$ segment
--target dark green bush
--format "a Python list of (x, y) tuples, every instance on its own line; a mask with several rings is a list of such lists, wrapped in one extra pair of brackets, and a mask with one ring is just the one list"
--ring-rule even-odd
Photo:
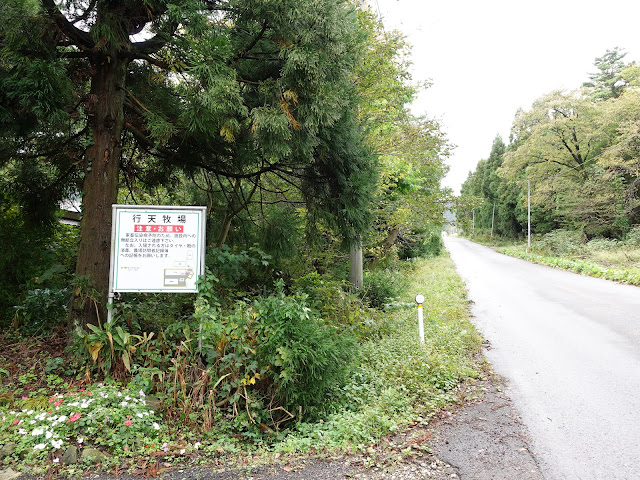
[[(210, 391), (216, 404), (226, 410), (226, 414), (237, 418), (246, 428), (262, 424), (277, 426), (302, 414), (305, 419), (315, 418), (327, 407), (325, 397), (328, 391), (344, 380), (355, 341), (352, 336), (324, 324), (308, 306), (306, 295), (286, 295), (283, 290), (283, 281), (278, 281), (276, 294), (265, 297), (259, 297), (252, 303), (237, 301), (233, 307), (224, 310), (211, 302), (216, 297), (206, 290), (206, 283), (216, 283), (203, 281), (196, 309), (196, 317), (203, 323), (202, 350), (207, 369), (210, 373)], [(246, 419), (244, 413), (250, 414)]]
[(273, 284), (273, 276), (272, 257), (254, 246), (247, 251), (234, 252), (228, 246), (224, 245), (220, 248), (212, 248), (207, 251), (206, 262), (209, 273), (215, 280), (215, 292), (219, 299), (228, 298), (235, 298), (248, 292), (263, 293), (265, 288), (271, 288)]
[(366, 271), (364, 277), (363, 297), (372, 307), (381, 309), (398, 299), (409, 282), (402, 274), (395, 270), (389, 269), (384, 270)]
[[(0, 206), (0, 270), (0, 329), (7, 328), (13, 321), (17, 310), (21, 318), (19, 323), (26, 333), (32, 333), (65, 321), (66, 318), (62, 309), (66, 302), (61, 296), (73, 275), (78, 234), (76, 227), (54, 223), (30, 221), (22, 213), (19, 208), (5, 199), (6, 203)], [(40, 301), (52, 308), (46, 312), (37, 305)]]
[(435, 227), (427, 229), (416, 229), (412, 231), (407, 235), (403, 236), (398, 248), (398, 257), (403, 260), (407, 259), (420, 257), (425, 258), (432, 258), (440, 255), (444, 247), (440, 229)]
[(587, 239), (584, 233), (580, 231), (558, 229), (546, 234), (540, 239), (535, 242), (535, 249), (539, 252), (544, 254), (559, 255), (559, 256), (578, 253), (586, 244)]

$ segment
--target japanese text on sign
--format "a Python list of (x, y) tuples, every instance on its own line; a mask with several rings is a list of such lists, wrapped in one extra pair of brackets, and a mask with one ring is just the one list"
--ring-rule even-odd
[(112, 268), (113, 291), (124, 292), (128, 291), (165, 292), (197, 292), (197, 279), (202, 270), (204, 243), (204, 231), (205, 211), (204, 207), (150, 207), (114, 206), (114, 246)]

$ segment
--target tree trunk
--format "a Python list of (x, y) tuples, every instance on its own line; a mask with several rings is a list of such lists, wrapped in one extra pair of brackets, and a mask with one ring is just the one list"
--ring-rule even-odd
[(232, 221), (236, 214), (230, 209), (226, 214), (224, 218), (218, 238), (215, 244), (215, 248), (221, 248), (225, 242), (229, 233)]
[(87, 291), (75, 291), (70, 314), (72, 325), (96, 324), (106, 318), (106, 304), (108, 296), (111, 242), (112, 204), (117, 203), (117, 195), (120, 155), (121, 148), (120, 143), (124, 120), (123, 110), (124, 96), (124, 85), (128, 60), (119, 57), (117, 52), (96, 54), (92, 61), (91, 91), (87, 106), (93, 142), (85, 151), (83, 194), (82, 201), (84, 214), (81, 223), (81, 235), (76, 268), (76, 275), (87, 279), (90, 287)]
[(370, 262), (369, 267), (372, 271), (376, 267), (381, 258), (395, 243), (400, 233), (401, 227), (397, 226), (390, 231), (385, 239), (381, 245), (381, 253), (373, 259), (371, 263)]

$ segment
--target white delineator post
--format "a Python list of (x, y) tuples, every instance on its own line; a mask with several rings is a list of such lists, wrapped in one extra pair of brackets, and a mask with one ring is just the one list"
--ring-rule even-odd
[(423, 303), (425, 299), (422, 294), (418, 294), (415, 298), (418, 308), (418, 326), (420, 342), (421, 345), (424, 345), (425, 341), (424, 336), (424, 332), (423, 309)]

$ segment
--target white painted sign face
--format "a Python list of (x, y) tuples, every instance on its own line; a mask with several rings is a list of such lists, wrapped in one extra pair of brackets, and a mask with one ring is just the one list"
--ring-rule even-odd
[(170, 207), (113, 205), (112, 261), (112, 292), (197, 292), (197, 279), (203, 270), (205, 239), (205, 207)]

